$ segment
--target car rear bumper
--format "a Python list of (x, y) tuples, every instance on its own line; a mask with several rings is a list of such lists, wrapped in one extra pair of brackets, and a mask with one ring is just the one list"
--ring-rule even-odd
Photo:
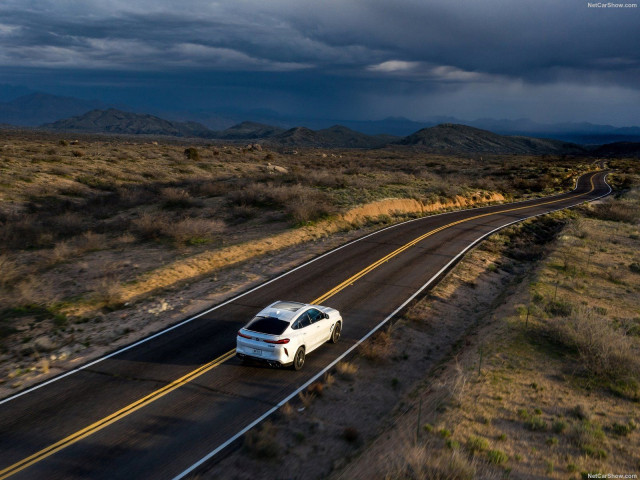
[(277, 368), (290, 367), (293, 363), (292, 361), (287, 363), (283, 363), (279, 361), (275, 360), (271, 360), (267, 358), (263, 357), (258, 357), (236, 352), (236, 357), (244, 361), (245, 360), (268, 365)]
[(237, 341), (236, 353), (238, 357), (250, 358), (267, 363), (277, 363), (283, 365), (292, 363), (293, 359), (293, 353), (290, 348), (285, 345), (269, 345), (264, 342), (257, 342), (250, 340), (246, 341)]

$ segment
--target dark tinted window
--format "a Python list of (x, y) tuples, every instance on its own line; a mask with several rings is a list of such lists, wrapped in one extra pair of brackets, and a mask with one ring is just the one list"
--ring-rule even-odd
[(311, 321), (307, 313), (308, 312), (304, 312), (295, 322), (292, 328), (296, 329), (303, 328), (310, 325)]
[(258, 316), (253, 319), (245, 328), (249, 330), (261, 333), (276, 335), (280, 335), (285, 331), (289, 324), (290, 323), (276, 318), (270, 317), (260, 317)]
[(311, 319), (311, 323), (314, 323), (324, 318), (321, 312), (315, 309), (311, 309), (306, 313), (308, 314), (310, 319)]

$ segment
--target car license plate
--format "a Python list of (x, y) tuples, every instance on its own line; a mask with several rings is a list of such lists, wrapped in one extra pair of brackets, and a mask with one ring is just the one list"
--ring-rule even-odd
[(261, 356), (262, 354), (262, 350), (258, 349), (254, 349), (256, 348), (252, 349), (252, 354), (257, 356)]

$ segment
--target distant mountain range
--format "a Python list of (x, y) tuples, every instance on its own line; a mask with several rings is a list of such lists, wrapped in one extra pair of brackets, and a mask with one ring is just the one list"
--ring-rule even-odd
[(106, 110), (93, 110), (78, 116), (41, 125), (43, 129), (85, 133), (100, 133), (144, 135), (160, 135), (184, 137), (209, 137), (213, 132), (203, 125), (195, 122), (173, 122), (151, 115), (126, 112), (111, 108)]
[[(550, 153), (579, 151), (575, 144), (598, 146), (607, 143), (617, 143), (616, 152), (633, 151), (635, 142), (640, 142), (640, 127), (618, 127), (585, 123), (540, 124), (527, 119), (506, 120), (484, 119), (465, 121), (450, 117), (434, 117), (420, 123), (401, 117), (394, 117), (373, 121), (345, 121), (327, 128), (329, 120), (310, 119), (297, 121), (267, 110), (246, 111), (242, 114), (261, 121), (235, 121), (233, 111), (181, 113), (164, 112), (161, 117), (143, 113), (124, 112), (97, 102), (30, 91), (24, 87), (0, 85), (0, 125), (26, 126), (68, 131), (181, 136), (236, 141), (256, 141), (282, 147), (336, 147), (373, 148), (396, 142), (438, 152), (454, 151), (471, 153), (476, 151)], [(185, 120), (190, 118), (200, 119), (200, 123)]]
[(422, 129), (398, 141), (397, 144), (419, 146), (435, 153), (440, 152), (472, 153), (519, 154), (552, 154), (584, 153), (586, 149), (576, 144), (550, 139), (543, 139), (520, 136), (504, 136), (485, 130), (463, 125), (448, 123)]
[(152, 115), (125, 112), (111, 108), (106, 110), (92, 110), (82, 115), (42, 125), (43, 129), (85, 133), (92, 133), (161, 135), (239, 141), (257, 141), (274, 147), (291, 148), (316, 147), (331, 148), (375, 148), (387, 145), (405, 145), (436, 153), (485, 153), (508, 154), (551, 154), (584, 153), (585, 149), (578, 145), (561, 141), (517, 136), (506, 136), (464, 125), (446, 124), (421, 129), (406, 137), (399, 137), (388, 135), (368, 135), (337, 124), (325, 129), (314, 130), (304, 127), (297, 127), (287, 130), (281, 128), (253, 122), (244, 122), (221, 131), (213, 131), (199, 123), (170, 121)]

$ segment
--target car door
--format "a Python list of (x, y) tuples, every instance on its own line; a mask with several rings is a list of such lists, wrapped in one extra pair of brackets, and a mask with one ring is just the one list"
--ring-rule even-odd
[(310, 318), (311, 324), (310, 328), (313, 336), (313, 348), (316, 348), (328, 340), (329, 336), (329, 327), (324, 317), (324, 314), (315, 308), (311, 308), (306, 312)]
[(295, 332), (296, 344), (296, 350), (298, 346), (304, 345), (307, 353), (313, 349), (314, 341), (311, 320), (307, 312), (304, 312), (295, 320), (291, 328)]

